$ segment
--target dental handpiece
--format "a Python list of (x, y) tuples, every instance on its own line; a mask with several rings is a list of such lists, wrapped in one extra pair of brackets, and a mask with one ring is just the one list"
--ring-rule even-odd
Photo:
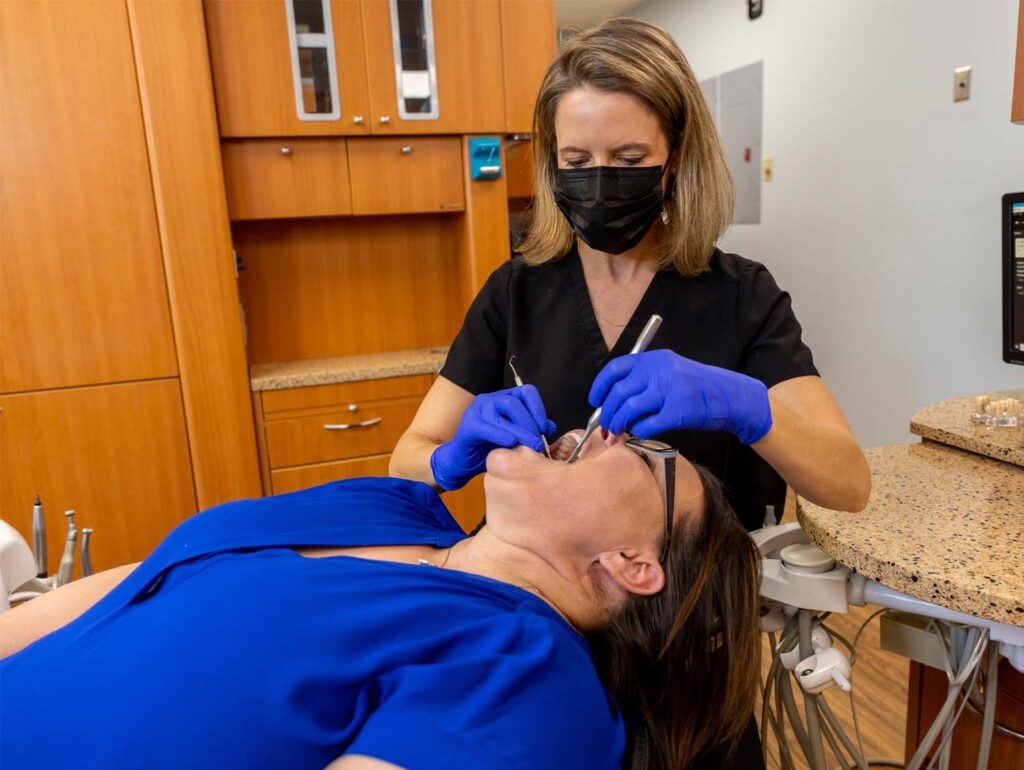
[[(513, 374), (515, 384), (519, 387), (523, 387), (524, 383), (515, 368), (512, 362), (516, 356), (513, 356), (509, 361), (509, 366)], [(545, 436), (542, 431), (541, 438), (543, 444), (544, 452), (547, 458), (551, 459), (552, 457), (549, 444)]]
[(55, 582), (55, 587), (59, 587), (66, 584), (71, 581), (74, 567), (75, 557), (75, 545), (77, 538), (77, 530), (73, 529), (69, 529), (63, 554), (59, 564), (58, 572)]
[(81, 573), (82, 577), (87, 577), (93, 574), (93, 570), (89, 548), (90, 538), (93, 531), (91, 528), (83, 528), (82, 533), (82, 538), (80, 551), (81, 569)]
[[(663, 320), (661, 316), (652, 314), (639, 336), (630, 352), (630, 355), (640, 353), (646, 350), (659, 328)], [(577, 460), (585, 444), (599, 425), (602, 409), (599, 405), (594, 411), (588, 421), (583, 435), (571, 454), (566, 460), (567, 465)]]
[(46, 538), (45, 519), (42, 504), (37, 494), (33, 508), (32, 534), (33, 538), (33, 552), (37, 573), (37, 578), (45, 578), (47, 574), (47, 559)]

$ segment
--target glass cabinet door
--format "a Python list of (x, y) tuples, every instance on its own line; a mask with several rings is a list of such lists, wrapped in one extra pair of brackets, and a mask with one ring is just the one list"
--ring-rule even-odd
[[(222, 138), (363, 135), (371, 133), (368, 117), (370, 106), (361, 0), (202, 0), (220, 131)], [(381, 0), (386, 13), (387, 0)]]
[(439, 116), (434, 42), (433, 19), (431, 0), (390, 0), (390, 10), (398, 107), (399, 117), (405, 120), (437, 120)]
[(377, 135), (453, 134), (503, 132), (505, 123), (505, 93), (502, 61), (500, 0), (361, 0), (372, 132)]
[(287, 17), (297, 117), (305, 121), (319, 121), (338, 120), (341, 116), (338, 92), (337, 71), (330, 5), (329, 0), (284, 0)]

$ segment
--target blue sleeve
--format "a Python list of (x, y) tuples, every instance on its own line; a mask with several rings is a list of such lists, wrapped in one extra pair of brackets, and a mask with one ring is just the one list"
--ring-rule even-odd
[(619, 713), (602, 687), (586, 654), (554, 650), (550, 639), (542, 636), (525, 654), (478, 656), (436, 665), (412, 667), (398, 671), (378, 683), (379, 703), (345, 754), (367, 755), (412, 770), (502, 768), (619, 770), (625, 737)]

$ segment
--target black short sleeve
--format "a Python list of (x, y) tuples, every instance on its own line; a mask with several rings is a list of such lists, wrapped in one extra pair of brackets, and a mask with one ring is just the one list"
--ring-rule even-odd
[(749, 262), (738, 295), (741, 332), (744, 340), (744, 349), (739, 371), (760, 380), (769, 388), (780, 382), (800, 376), (818, 375), (810, 349), (802, 342), (802, 329), (793, 312), (790, 295), (779, 287), (767, 269), (761, 264)]
[(505, 261), (489, 278), (474, 300), (466, 315), (462, 326), (451, 346), (440, 375), (475, 395), (501, 389), (508, 339), (508, 325), (510, 301), (510, 283), (512, 272), (512, 261)]

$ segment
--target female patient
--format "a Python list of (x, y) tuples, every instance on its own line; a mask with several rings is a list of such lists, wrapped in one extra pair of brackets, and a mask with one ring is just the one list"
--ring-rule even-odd
[(628, 741), (640, 733), (652, 767), (684, 767), (704, 746), (735, 737), (752, 709), (757, 670), (756, 563), (754, 550), (711, 476), (656, 448), (594, 435), (578, 463), (566, 466), (524, 447), (494, 450), (486, 461), (487, 525), (471, 538), (464, 535), (429, 486), (395, 479), (358, 479), (282, 496), (222, 505), (183, 522), (143, 563), (87, 578), (0, 615), (0, 767), (221, 768), (618, 768)]

